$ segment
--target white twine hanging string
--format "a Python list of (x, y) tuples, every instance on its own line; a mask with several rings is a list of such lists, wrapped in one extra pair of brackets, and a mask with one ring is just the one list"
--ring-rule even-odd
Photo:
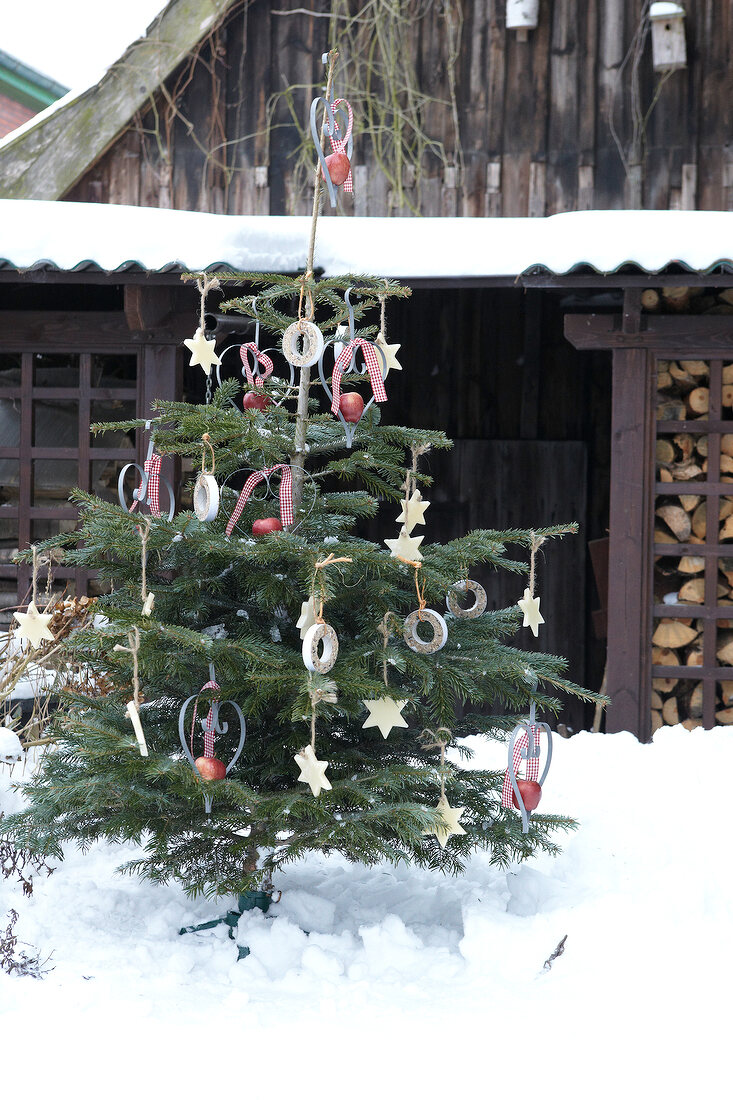
[(210, 279), (205, 274), (202, 279), (198, 279), (196, 284), (200, 295), (200, 310), (199, 327), (202, 334), (205, 329), (205, 304), (207, 295), (210, 290), (220, 289), (220, 284), (218, 278), (214, 277)]
[(528, 586), (529, 597), (533, 599), (535, 592), (536, 570), (536, 556), (538, 551), (547, 539), (543, 536), (537, 536), (534, 531), (530, 531), (532, 539), (530, 549), (531, 554), (530, 559), (530, 568), (528, 582)]
[(309, 688), (309, 697), (311, 705), (311, 747), (315, 753), (316, 735), (316, 716), (319, 703), (336, 703), (338, 699), (335, 682), (328, 680), (325, 684), (319, 687), (314, 687), (311, 681)]
[[(436, 749), (440, 749), (440, 769), (441, 783), (440, 798), (442, 801), (445, 797), (445, 750), (447, 745), (452, 737), (452, 731), (446, 727), (440, 727), (434, 732), (428, 729), (423, 729), (420, 735), (421, 740), (431, 739), (421, 747), (423, 751), (431, 751)], [(438, 735), (444, 733), (448, 735), (448, 739), (440, 739)]]

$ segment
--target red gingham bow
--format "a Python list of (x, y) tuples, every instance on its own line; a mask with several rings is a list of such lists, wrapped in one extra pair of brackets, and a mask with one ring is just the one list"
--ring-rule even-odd
[(375, 350), (375, 345), (362, 338), (356, 338), (345, 344), (335, 363), (332, 378), (332, 413), (337, 414), (339, 407), (341, 387), (341, 377), (345, 368), (350, 362), (353, 349), (361, 347), (375, 399), (379, 403), (386, 401), (387, 397), (382, 374), (381, 362)]
[(281, 521), (284, 527), (292, 525), (294, 519), (292, 495), (292, 472), (290, 466), (286, 464), (279, 464), (269, 468), (264, 468), (260, 471), (252, 473), (245, 483), (231, 517), (226, 528), (226, 536), (230, 537), (232, 532), (255, 485), (266, 477), (279, 470), (281, 471), (281, 480), (279, 490)]
[[(213, 711), (211, 704), (205, 721), (204, 734), (204, 757), (209, 758), (214, 758), (214, 742), (215, 736), (214, 732)], [(191, 753), (193, 756), (193, 737), (197, 716), (198, 698), (202, 692), (210, 689), (218, 692), (220, 687), (214, 680), (209, 680), (201, 689), (197, 696), (195, 701), (191, 729)]]
[[(161, 517), (159, 496), (160, 484), (160, 474), (162, 459), (160, 455), (153, 453), (150, 458), (144, 461), (144, 470), (147, 475), (147, 492), (141, 496), (141, 500), (147, 496), (150, 508), (150, 514), (154, 517)], [(129, 511), (134, 511), (140, 501), (135, 497)], [(143, 481), (138, 488), (138, 494), (142, 489)]]
[[(339, 99), (334, 101), (330, 112), (331, 116), (332, 129), (336, 129), (336, 112), (339, 105), (344, 105), (347, 111), (348, 117), (348, 122), (346, 132), (342, 138), (338, 138), (332, 135), (330, 137), (332, 148), (334, 153), (342, 153), (346, 156), (346, 147), (352, 131), (353, 125), (353, 112), (350, 103), (344, 99)], [(353, 179), (351, 169), (343, 185), (343, 192), (353, 192)]]
[[(522, 762), (522, 750), (529, 750), (529, 738), (526, 728), (515, 742), (513, 747), (512, 760), (515, 777), (517, 776)], [(513, 806), (513, 789), (509, 769), (507, 769), (504, 777), (501, 802), (503, 808), (509, 808)], [(537, 782), (539, 775), (539, 755), (526, 759), (526, 766), (525, 779)], [(532, 732), (533, 744), (537, 747), (539, 734), (537, 727), (533, 725), (530, 728)]]
[[(264, 387), (264, 381), (273, 373), (273, 360), (265, 353), (260, 351), (255, 342), (251, 342), (244, 345), (240, 348), (240, 355), (249, 386), (254, 385), (258, 387)], [(249, 364), (248, 351), (250, 351), (255, 359), (264, 369), (264, 373), (258, 376), (254, 376)]]

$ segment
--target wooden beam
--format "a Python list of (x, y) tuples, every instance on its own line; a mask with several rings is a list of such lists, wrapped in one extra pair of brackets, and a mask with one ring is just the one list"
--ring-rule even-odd
[(137, 332), (161, 327), (174, 311), (177, 296), (175, 287), (155, 285), (147, 286), (140, 284), (129, 284), (124, 287), (124, 314), (130, 331)]
[(723, 350), (729, 352), (733, 343), (733, 316), (669, 316), (644, 318), (640, 332), (626, 332), (618, 315), (576, 314), (566, 314), (564, 322), (565, 337), (578, 349), (585, 350), (609, 348), (618, 349), (644, 348), (671, 349), (679, 355), (682, 351), (692, 349)]
[(121, 349), (134, 345), (154, 343), (178, 345), (186, 337), (192, 335), (192, 313), (171, 315), (165, 327), (130, 332), (124, 313), (97, 311), (79, 312), (30, 310), (26, 311), (0, 311), (0, 335), (5, 349), (12, 350), (31, 346), (35, 349), (50, 345), (59, 350), (69, 349), (84, 350), (106, 349), (110, 347)]

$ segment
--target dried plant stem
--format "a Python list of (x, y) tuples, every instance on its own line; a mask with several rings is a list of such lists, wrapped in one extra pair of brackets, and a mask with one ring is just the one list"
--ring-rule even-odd
[[(294, 435), (294, 450), (291, 460), (293, 479), (293, 513), (297, 516), (302, 504), (305, 462), (305, 453), (308, 419), (308, 404), (311, 375), (311, 366), (300, 367), (298, 397)], [(313, 277), (314, 253), (321, 193), (321, 177), (320, 160), (317, 159), (314, 178), (314, 188), (312, 217), (307, 259), (302, 285), (303, 290), (307, 290), (307, 284)], [(328, 56), (328, 70), (326, 90), (326, 100), (331, 98), (335, 65), (338, 53), (333, 49)], [(321, 151), (325, 149), (325, 132), (326, 120), (325, 115), (320, 136)]]

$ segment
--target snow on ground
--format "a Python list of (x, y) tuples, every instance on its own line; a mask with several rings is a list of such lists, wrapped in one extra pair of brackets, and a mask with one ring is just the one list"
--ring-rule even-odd
[[(574, 815), (582, 825), (564, 841), (564, 853), (498, 871), (479, 853), (459, 878), (382, 865), (368, 869), (314, 855), (276, 877), (283, 900), (268, 913), (243, 914), (237, 937), (252, 953), (240, 963), (225, 928), (179, 937), (177, 928), (224, 914), (226, 904), (188, 900), (177, 887), (157, 887), (113, 874), (132, 850), (97, 845), (85, 856), (73, 849), (51, 878), (36, 878), (32, 898), (0, 878), (0, 925), (11, 906), (20, 913), (16, 933), (44, 955), (53, 952), (54, 970), (42, 981), (0, 974), (0, 1091), (22, 1080), (26, 1100), (73, 1081), (76, 1096), (199, 1097), (204, 1088), (219, 1096), (265, 1089), (270, 1096), (408, 1097), (512, 1094), (550, 1098), (695, 1097), (724, 1085), (727, 1069), (733, 879), (729, 873), (727, 779), (733, 769), (733, 736), (730, 731), (693, 732), (677, 727), (657, 732), (654, 745), (642, 746), (629, 734), (557, 739), (541, 808)], [(479, 743), (476, 766), (503, 767), (504, 750)], [(20, 797), (9, 790), (9, 767), (0, 766), (0, 809), (14, 809)], [(565, 952), (545, 971), (542, 964), (566, 934)]]

